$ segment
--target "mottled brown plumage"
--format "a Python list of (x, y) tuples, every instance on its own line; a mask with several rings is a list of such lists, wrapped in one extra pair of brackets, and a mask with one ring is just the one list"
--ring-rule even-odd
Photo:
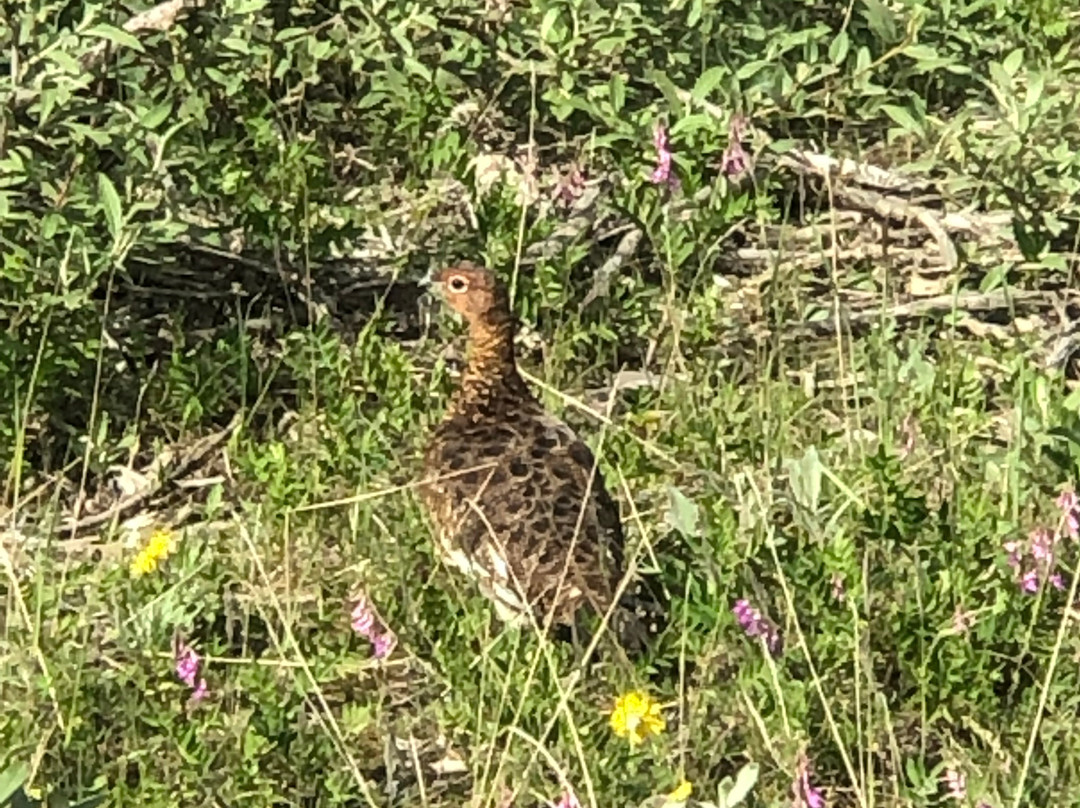
[[(609, 606), (623, 574), (623, 536), (617, 507), (608, 493), (590, 450), (563, 422), (546, 412), (521, 378), (514, 360), (514, 324), (505, 287), (489, 270), (467, 263), (442, 270), (432, 280), (449, 306), (464, 316), (469, 326), (469, 354), (464, 374), (441, 424), (432, 432), (425, 455), (425, 478), (431, 481), (421, 487), (421, 497), (435, 527), (437, 548), (443, 560), (475, 580), (506, 621), (544, 626), (551, 611), (553, 625), (570, 625), (583, 603), (602, 614)], [(636, 593), (619, 607), (611, 620), (625, 640), (636, 642), (657, 618), (655, 604), (641, 608), (640, 588), (630, 587)]]

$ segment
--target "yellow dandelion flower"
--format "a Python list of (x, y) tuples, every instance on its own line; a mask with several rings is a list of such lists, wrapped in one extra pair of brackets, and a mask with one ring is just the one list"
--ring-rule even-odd
[(145, 546), (135, 557), (131, 563), (131, 571), (133, 575), (139, 576), (154, 572), (158, 567), (161, 561), (169, 555), (173, 546), (173, 535), (169, 530), (159, 529), (154, 532)]
[(678, 787), (668, 794), (665, 800), (665, 806), (684, 805), (692, 794), (692, 785), (689, 781), (684, 779), (680, 783)]
[(610, 717), (610, 726), (616, 735), (627, 738), (632, 746), (639, 744), (650, 735), (661, 733), (667, 725), (661, 712), (659, 703), (643, 691), (632, 691), (618, 697)]

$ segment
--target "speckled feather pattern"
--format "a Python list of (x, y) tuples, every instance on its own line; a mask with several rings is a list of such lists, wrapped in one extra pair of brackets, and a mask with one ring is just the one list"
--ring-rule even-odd
[(602, 613), (608, 608), (623, 574), (623, 535), (617, 506), (608, 493), (591, 451), (568, 426), (544, 410), (518, 373), (513, 356), (513, 325), (504, 297), (492, 309), (470, 322), (469, 359), (459, 388), (455, 393), (443, 420), (431, 434), (424, 458), (426, 484), (420, 488), (421, 498), (435, 528), (437, 549), (444, 562), (472, 578), (505, 620), (529, 623), (529, 610), (538, 625), (543, 625), (551, 609), (553, 625), (569, 625), (583, 603)]

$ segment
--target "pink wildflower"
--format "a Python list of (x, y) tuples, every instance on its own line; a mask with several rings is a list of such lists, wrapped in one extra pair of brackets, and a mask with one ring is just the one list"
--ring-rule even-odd
[(205, 698), (208, 693), (208, 687), (205, 678), (199, 676), (201, 660), (193, 648), (182, 641), (178, 641), (174, 649), (175, 671), (179, 679), (193, 691), (189, 699), (189, 704), (197, 703)]
[(373, 656), (378, 659), (383, 659), (387, 657), (396, 645), (396, 639), (392, 633), (386, 632), (375, 634), (371, 641), (373, 648)]
[(1048, 530), (1044, 528), (1036, 528), (1030, 535), (1030, 545), (1032, 555), (1036, 561), (1044, 562), (1049, 565), (1053, 560), (1053, 549), (1054, 538)]
[[(1044, 582), (1048, 582), (1057, 589), (1064, 584), (1063, 577), (1054, 571), (1056, 548), (1060, 534), (1039, 526), (1031, 531), (1026, 542), (1010, 540), (1003, 543), (1003, 548), (1008, 552), (1007, 563), (1015, 571), (1017, 584), (1024, 593), (1036, 593)], [(1029, 559), (1027, 564), (1024, 559)]]
[(671, 173), (673, 157), (669, 147), (667, 132), (665, 127), (662, 123), (658, 123), (654, 132), (654, 144), (657, 154), (657, 164), (651, 176), (651, 181), (655, 184), (665, 184), (672, 188), (678, 186), (678, 178)]
[(358, 600), (351, 614), (351, 625), (354, 632), (366, 637), (372, 633), (375, 621), (374, 614), (367, 600), (366, 596), (361, 596)]
[(947, 768), (944, 779), (948, 797), (960, 801), (965, 800), (967, 796), (966, 777), (963, 773), (953, 768)]
[(764, 641), (767, 649), (772, 656), (778, 656), (781, 649), (781, 643), (778, 629), (754, 607), (745, 599), (739, 599), (733, 608), (733, 612), (747, 636), (754, 637), (761, 637)]
[(366, 595), (361, 594), (358, 599), (351, 613), (351, 626), (354, 632), (372, 642), (372, 651), (374, 658), (383, 659), (388, 656), (396, 645), (396, 638), (393, 632), (377, 627), (378, 620)]
[(177, 647), (175, 659), (175, 668), (178, 678), (190, 687), (195, 687), (201, 660), (195, 650), (181, 641)]
[(728, 144), (721, 158), (720, 170), (728, 177), (734, 179), (749, 170), (751, 162), (750, 157), (743, 148), (741, 141), (744, 136), (747, 122), (741, 115), (733, 115), (729, 123)]
[(821, 789), (811, 784), (810, 779), (810, 762), (802, 752), (798, 762), (796, 775), (792, 783), (792, 808), (824, 808), (825, 802)]
[(843, 576), (838, 573), (833, 573), (831, 578), (832, 594), (833, 598), (839, 602), (843, 603), (846, 597), (846, 591)]
[(554, 808), (581, 808), (580, 804), (573, 791), (569, 789), (566, 789), (561, 798), (554, 806)]
[(1039, 578), (1037, 570), (1030, 569), (1023, 573), (1020, 579), (1020, 585), (1023, 591), (1029, 593), (1034, 593), (1038, 591), (1039, 587)]
[(561, 172), (557, 172), (552, 194), (556, 202), (565, 207), (569, 207), (581, 197), (585, 188), (585, 176), (581, 167), (575, 162), (564, 176)]
[(207, 684), (205, 678), (200, 677), (190, 697), (190, 703), (197, 703), (204, 699), (208, 692)]

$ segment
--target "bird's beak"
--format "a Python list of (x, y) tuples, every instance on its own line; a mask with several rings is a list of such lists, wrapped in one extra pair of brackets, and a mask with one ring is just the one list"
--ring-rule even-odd
[(429, 270), (427, 274), (419, 280), (419, 285), (430, 293), (441, 294), (442, 284), (434, 279), (432, 271)]

